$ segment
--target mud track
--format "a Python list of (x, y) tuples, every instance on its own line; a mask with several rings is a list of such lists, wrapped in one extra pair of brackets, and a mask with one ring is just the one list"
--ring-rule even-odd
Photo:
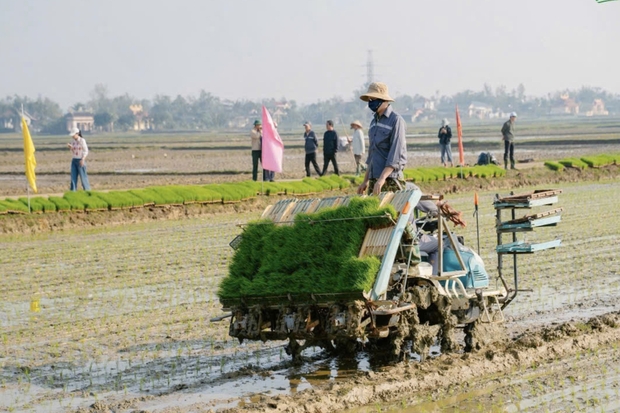
[[(338, 383), (327, 383), (296, 395), (271, 397), (262, 395), (257, 401), (221, 411), (229, 413), (243, 411), (302, 413), (339, 411), (365, 405), (381, 404), (391, 400), (408, 400), (414, 395), (443, 390), (466, 383), (473, 383), (489, 375), (507, 374), (534, 366), (548, 365), (561, 359), (569, 360), (580, 354), (598, 351), (602, 348), (617, 348), (620, 338), (620, 313), (611, 313), (593, 318), (586, 322), (569, 322), (523, 334), (508, 343), (496, 344), (476, 353), (448, 354), (423, 363), (413, 362), (399, 364), (380, 372), (364, 372), (346, 382)], [(614, 357), (615, 362), (620, 354), (616, 351)]]

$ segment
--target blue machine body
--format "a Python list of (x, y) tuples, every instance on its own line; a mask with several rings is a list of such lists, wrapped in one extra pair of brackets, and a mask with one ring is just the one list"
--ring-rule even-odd
[[(489, 277), (480, 258), (471, 250), (468, 247), (460, 246), (460, 253), (466, 267), (467, 273), (459, 278), (466, 289), (484, 288), (489, 286)], [(452, 248), (445, 248), (443, 255), (443, 271), (448, 272), (462, 270), (456, 254)]]

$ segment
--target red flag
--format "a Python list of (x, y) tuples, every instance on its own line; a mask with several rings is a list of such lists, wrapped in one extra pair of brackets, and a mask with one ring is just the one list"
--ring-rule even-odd
[(276, 127), (268, 111), (264, 105), (262, 108), (262, 163), (263, 169), (276, 172), (282, 172), (283, 154), (284, 146)]
[(464, 154), (462, 136), (462, 126), (459, 112), (458, 107), (458, 105), (456, 105), (456, 123), (457, 127), (458, 143), (459, 157), (460, 165), (464, 167)]

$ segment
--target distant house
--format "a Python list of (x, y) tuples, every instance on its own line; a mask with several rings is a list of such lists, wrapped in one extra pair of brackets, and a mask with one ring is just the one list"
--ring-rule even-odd
[(436, 114), (435, 111), (435, 101), (426, 98), (422, 98), (414, 101), (411, 108), (407, 108), (402, 116), (408, 119), (410, 118), (412, 122), (427, 120), (434, 118)]
[(574, 99), (570, 98), (568, 94), (560, 95), (561, 103), (556, 105), (551, 108), (550, 113), (552, 115), (575, 115), (579, 114), (579, 104), (574, 101)]
[(73, 128), (77, 128), (84, 132), (91, 132), (94, 128), (94, 116), (91, 112), (79, 111), (74, 111), (76, 112), (71, 112), (65, 115), (66, 127), (68, 132), (72, 130)]
[(272, 116), (276, 122), (281, 122), (282, 118), (287, 116), (288, 112), (288, 111), (291, 107), (290, 103), (286, 101), (282, 102), (276, 102), (275, 104), (275, 108), (272, 113)]
[(468, 114), (470, 118), (486, 119), (493, 118), (499, 116), (495, 114), (495, 112), (492, 106), (485, 103), (476, 101), (472, 101), (468, 107)]
[(151, 122), (148, 113), (144, 111), (142, 105), (139, 104), (129, 105), (129, 108), (133, 114), (135, 119), (133, 127), (133, 130), (138, 131), (148, 130), (151, 129)]
[[(19, 111), (11, 107), (7, 109), (0, 113), (0, 130), (4, 131), (11, 132), (21, 131), (21, 119), (22, 115), (21, 111)], [(30, 127), (34, 118), (27, 112), (25, 110), (23, 115), (25, 119), (28, 126)]]
[(609, 112), (606, 110), (604, 102), (600, 99), (594, 99), (591, 110), (590, 110), (586, 112), (586, 116), (608, 116)]

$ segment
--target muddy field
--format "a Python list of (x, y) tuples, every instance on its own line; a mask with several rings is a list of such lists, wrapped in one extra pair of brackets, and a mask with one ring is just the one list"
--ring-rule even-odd
[[(423, 190), (447, 193), (452, 206), (463, 211), (469, 225), (461, 233), (470, 246), (476, 242), (472, 189), (480, 189), (481, 254), (491, 275), (496, 267), (493, 194), (507, 194), (512, 186), (519, 192), (548, 186), (563, 188), (559, 206), (565, 209), (560, 226), (526, 235), (528, 241), (563, 238), (562, 248), (520, 258), (521, 287), (534, 291), (520, 294), (507, 310), (506, 331), (495, 334), (500, 340), (479, 353), (435, 354), (422, 364), (413, 353), (405, 363), (387, 364), (365, 351), (350, 357), (332, 357), (315, 347), (304, 351), (305, 365), (293, 367), (282, 342), (239, 344), (227, 337), (227, 322), (211, 323), (209, 318), (222, 314), (215, 293), (233, 250), (227, 245), (240, 231), (239, 225), (257, 217), (264, 206), (275, 199), (260, 199), (238, 205), (157, 209), (73, 215), (57, 214), (18, 218), (2, 217), (0, 236), (0, 326), (0, 411), (51, 412), (172, 412), (245, 411), (304, 412), (413, 412), (620, 411), (620, 303), (620, 220), (617, 213), (620, 196), (617, 166), (608, 171), (568, 171), (560, 175), (535, 169), (544, 160), (589, 153), (620, 152), (617, 131), (575, 137), (568, 129), (540, 140), (532, 135), (517, 147), (517, 159), (534, 161), (517, 165), (529, 171), (513, 173), (500, 182), (474, 180), (438, 183)], [(184, 137), (178, 142), (167, 137), (89, 138), (93, 153), (89, 171), (94, 189), (141, 187), (150, 184), (215, 182), (249, 179), (249, 156), (243, 136)], [(37, 138), (38, 184), (44, 194), (65, 191), (68, 167), (63, 138)], [(0, 196), (24, 195), (24, 180), (19, 173), (23, 161), (19, 137), (3, 138), (0, 168)], [(410, 166), (435, 164), (434, 137), (410, 138)], [(302, 177), (303, 153), (294, 136), (286, 136), (285, 170), (280, 179)], [(466, 161), (473, 163), (478, 152), (495, 141), (484, 133), (466, 151)], [(350, 172), (354, 163), (339, 160), (345, 172)]]
[[(233, 250), (227, 244), (241, 229), (236, 225), (257, 217), (257, 209), (223, 209), (216, 214), (186, 214), (177, 210), (176, 219), (155, 219), (122, 225), (86, 227), (29, 234), (7, 234), (0, 236), (0, 274), (2, 341), (0, 345), (0, 411), (62, 412), (67, 411), (161, 412), (238, 411), (340, 411), (363, 412), (388, 411), (614, 411), (620, 409), (619, 329), (620, 264), (618, 257), (620, 226), (616, 209), (620, 199), (617, 179), (602, 179), (597, 182), (565, 184), (559, 203), (566, 211), (559, 227), (526, 235), (530, 241), (562, 237), (563, 247), (520, 259), (521, 286), (534, 292), (521, 294), (507, 310), (507, 331), (496, 336), (507, 338), (476, 354), (439, 355), (421, 364), (414, 353), (406, 364), (386, 365), (364, 351), (350, 358), (334, 358), (313, 347), (304, 353), (307, 362), (301, 367), (292, 366), (281, 342), (239, 344), (227, 337), (227, 322), (209, 323), (211, 317), (222, 314), (215, 293)], [(481, 253), (491, 274), (496, 265), (494, 219), (491, 201), (495, 191), (481, 192)], [(451, 204), (470, 218), (473, 212), (472, 192), (451, 194)], [(468, 244), (475, 243), (475, 220), (462, 232)]]

